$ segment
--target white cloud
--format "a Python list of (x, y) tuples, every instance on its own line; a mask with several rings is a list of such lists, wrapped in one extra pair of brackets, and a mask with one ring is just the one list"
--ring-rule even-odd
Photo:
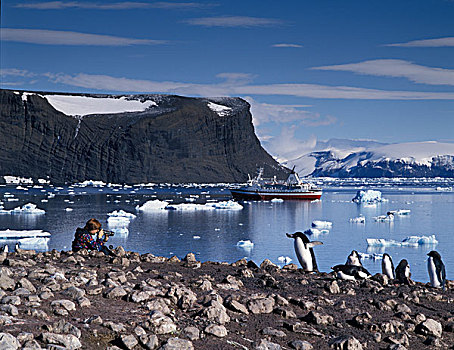
[(381, 59), (377, 60), (371, 60), (357, 63), (349, 64), (325, 66), (311, 68), (317, 70), (342, 71), (347, 71), (367, 75), (394, 77), (401, 77), (406, 78), (413, 82), (434, 85), (454, 85), (454, 70), (448, 69), (429, 67), (418, 65), (408, 61), (395, 59)]
[(215, 17), (195, 18), (187, 20), (185, 22), (192, 25), (196, 25), (210, 27), (267, 27), (279, 25), (283, 24), (282, 20), (268, 18), (264, 18), (241, 16), (222, 16), (220, 17)]
[(251, 106), (251, 112), (253, 116), (253, 122), (255, 126), (270, 122), (281, 123), (288, 123), (297, 121), (306, 126), (316, 126), (329, 125), (335, 123), (336, 119), (330, 116), (323, 117), (318, 113), (300, 109), (302, 108), (312, 107), (308, 105), (286, 105), (261, 103), (249, 96), (245, 96), (244, 98)]
[(244, 73), (220, 73), (215, 76), (218, 78), (225, 79), (225, 80), (224, 84), (229, 85), (239, 85), (246, 84), (252, 81), (256, 76), (252, 74)]
[(139, 9), (149, 8), (170, 9), (191, 9), (212, 7), (214, 5), (189, 2), (156, 2), (152, 3), (138, 2), (121, 2), (105, 3), (87, 2), (71, 1), (67, 2), (63, 1), (52, 1), (48, 2), (44, 2), (21, 4), (14, 5), (18, 8), (42, 10), (58, 10), (75, 8), (80, 9), (114, 10)]
[(159, 40), (141, 39), (128, 38), (105, 35), (91, 34), (67, 31), (60, 31), (36, 29), (24, 29), (2, 28), (1, 33), (2, 41), (7, 41), (28, 43), (50, 45), (70, 45), (93, 46), (119, 46), (142, 45), (153, 45), (166, 43), (166, 41)]
[(113, 92), (164, 93), (200, 96), (236, 96), (269, 95), (294, 96), (321, 99), (345, 99), (368, 100), (454, 100), (454, 92), (425, 92), (384, 90), (360, 88), (345, 86), (331, 86), (311, 84), (283, 84), (253, 85), (241, 83), (234, 84), (230, 81), (214, 84), (200, 84), (181, 82), (141, 80), (115, 77), (104, 75), (96, 75), (80, 73), (75, 75), (48, 73), (44, 75), (52, 82), (85, 88)]
[(303, 47), (303, 46), (299, 44), (283, 43), (278, 43), (280, 44), (276, 44), (272, 45), (272, 47), (281, 48), (299, 48)]
[(10, 69), (0, 69), (0, 76), (4, 77), (7, 76), (11, 76), (30, 77), (34, 77), (37, 75), (26, 70), (12, 68)]
[(454, 37), (443, 37), (445, 38), (430, 39), (420, 40), (416, 40), (403, 43), (398, 43), (385, 45), (385, 46), (400, 47), (454, 47)]
[(290, 126), (283, 126), (279, 135), (265, 142), (264, 141), (264, 146), (268, 152), (272, 154), (277, 157), (278, 161), (285, 161), (291, 159), (295, 159), (299, 157), (303, 154), (311, 153), (315, 149), (317, 142), (316, 136), (312, 136), (307, 140), (302, 140), (295, 137), (295, 134), (297, 127), (294, 125)]

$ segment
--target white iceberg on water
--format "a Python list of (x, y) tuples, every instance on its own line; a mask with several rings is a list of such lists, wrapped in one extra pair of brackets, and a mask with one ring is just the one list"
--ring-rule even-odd
[(319, 228), (324, 228), (328, 229), (332, 227), (332, 222), (319, 220), (316, 220), (312, 222), (312, 227)]
[(0, 214), (45, 214), (45, 210), (37, 208), (36, 204), (31, 203), (27, 203), (21, 207), (17, 207), (13, 209), (9, 210), (0, 210)]
[(395, 240), (389, 239), (372, 239), (374, 238), (367, 239), (367, 244), (372, 247), (379, 246), (383, 247), (396, 246), (405, 246), (416, 247), (420, 245), (429, 244), (439, 244), (435, 237), (435, 234), (430, 236), (411, 236), (407, 237), (400, 242)]
[(358, 252), (360, 259), (365, 259), (378, 260), (383, 259), (383, 254), (375, 253), (369, 254), (371, 253), (366, 253)]
[(251, 250), (253, 248), (254, 244), (254, 243), (249, 240), (241, 240), (237, 242), (236, 246), (243, 249), (247, 250)]
[(329, 230), (327, 229), (323, 229), (311, 228), (305, 231), (304, 230), (304, 234), (308, 235), (312, 235), (316, 236), (322, 234), (328, 234), (329, 232)]
[(364, 224), (365, 222), (365, 218), (364, 216), (361, 216), (357, 217), (349, 219), (349, 222), (352, 223), (359, 223)]
[(386, 201), (383, 197), (382, 199), (382, 194), (380, 191), (376, 190), (369, 190), (363, 191), (365, 190), (359, 190), (356, 195), (352, 200), (353, 202), (360, 203), (374, 203)]
[(279, 256), (278, 259), (278, 261), (285, 264), (289, 264), (292, 260), (290, 257), (286, 256), (285, 257), (283, 256)]
[(43, 237), (32, 237), (28, 238), (23, 238), (18, 240), (19, 247), (22, 249), (26, 249), (29, 250), (33, 249), (42, 250), (48, 250), (48, 243), (50, 239), (51, 238)]
[(136, 218), (136, 215), (125, 211), (123, 210), (116, 210), (108, 214), (108, 216), (111, 217), (123, 217), (127, 218), (132, 219)]
[(169, 203), (165, 201), (155, 200), (151, 200), (146, 202), (141, 206), (137, 205), (136, 208), (137, 211), (142, 211), (146, 212), (149, 211), (153, 211), (165, 209), (168, 205)]

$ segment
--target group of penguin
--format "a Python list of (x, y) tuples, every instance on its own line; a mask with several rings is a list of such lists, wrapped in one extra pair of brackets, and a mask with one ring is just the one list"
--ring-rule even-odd
[[(310, 241), (304, 233), (300, 232), (296, 232), (293, 234), (286, 233), (287, 237), (294, 239), (294, 246), (296, 255), (300, 264), (304, 271), (309, 272), (318, 271), (316, 260), (313, 247), (324, 244), (319, 241)], [(358, 252), (354, 249), (347, 259), (346, 263), (332, 267), (336, 274), (337, 278), (349, 280), (360, 280), (370, 278), (371, 274), (363, 267)], [(382, 263), (382, 273), (390, 279), (402, 284), (411, 284), (410, 276), (411, 278), (410, 267), (406, 259), (402, 259), (395, 269), (390, 254), (384, 253)], [(431, 287), (441, 288), (445, 289), (446, 279), (445, 267), (440, 255), (437, 251), (432, 251), (427, 254), (429, 256), (427, 264)]]

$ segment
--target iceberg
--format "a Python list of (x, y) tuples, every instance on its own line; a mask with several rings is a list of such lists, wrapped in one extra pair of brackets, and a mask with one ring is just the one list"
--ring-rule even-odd
[(50, 237), (51, 234), (42, 230), (11, 230), (7, 229), (7, 230), (0, 231), (0, 239), (19, 239), (23, 238), (40, 237)]
[(385, 247), (396, 246), (403, 246), (416, 247), (420, 245), (429, 244), (439, 244), (434, 234), (430, 236), (411, 236), (407, 237), (400, 242), (395, 240), (387, 239), (367, 239), (367, 244), (372, 247), (379, 246)]
[(386, 201), (386, 200), (382, 198), (382, 194), (380, 191), (376, 190), (369, 190), (363, 191), (365, 190), (359, 190), (356, 195), (352, 200), (353, 202), (360, 203), (370, 203), (368, 204), (374, 203)]
[(214, 210), (218, 209), (223, 210), (242, 210), (243, 206), (232, 200), (227, 201), (217, 202), (202, 204), (185, 203), (179, 204), (174, 204), (166, 206), (165, 209), (172, 210), (194, 211), (197, 210)]
[(383, 259), (383, 254), (375, 253), (371, 253), (373, 254), (358, 252), (360, 259), (365, 259), (378, 260)]
[(42, 250), (48, 250), (48, 243), (50, 239), (51, 238), (43, 237), (32, 237), (28, 238), (23, 238), (18, 240), (19, 247), (22, 249), (26, 249), (29, 250), (33, 249)]
[(122, 210), (118, 210), (117, 212), (116, 210), (108, 214), (108, 216), (111, 217), (122, 217), (130, 219), (132, 219), (136, 218), (136, 215)]
[(372, 218), (377, 222), (390, 222), (394, 221), (394, 214), (393, 214), (390, 212), (386, 214), (388, 215), (382, 215)]
[(169, 203), (165, 201), (155, 200), (151, 200), (146, 202), (141, 206), (137, 205), (136, 208), (137, 211), (153, 211), (165, 209), (168, 205)]
[(36, 204), (31, 203), (27, 203), (21, 207), (17, 207), (13, 209), (9, 210), (0, 210), (0, 214), (45, 214), (45, 210), (37, 208)]
[(128, 226), (130, 222), (130, 218), (126, 217), (118, 216), (112, 216), (107, 219), (108, 226)]
[(275, 198), (271, 199), (271, 202), (274, 203), (280, 203), (284, 202), (284, 200), (280, 198)]
[(286, 256), (287, 257), (282, 256), (279, 256), (278, 259), (278, 261), (282, 263), (288, 264), (293, 260), (290, 257)]
[(254, 243), (249, 240), (241, 240), (237, 242), (236, 246), (240, 248), (246, 249), (247, 250), (251, 250), (253, 248), (254, 244)]
[(322, 234), (328, 234), (329, 232), (329, 230), (327, 229), (323, 229), (311, 228), (305, 231), (304, 230), (304, 234), (308, 235), (312, 235), (316, 236)]
[(123, 227), (122, 226), (118, 227), (112, 227), (112, 231), (116, 234), (115, 235), (124, 237), (129, 235), (129, 231), (127, 227)]
[(363, 216), (358, 216), (360, 217), (350, 218), (349, 221), (351, 223), (359, 223), (364, 224), (365, 222), (365, 217)]
[(213, 203), (207, 204), (206, 205), (214, 207), (216, 209), (238, 210), (243, 210), (243, 206), (237, 202), (233, 201), (234, 200), (230, 200), (228, 201), (217, 202)]
[(328, 229), (332, 227), (332, 222), (319, 220), (316, 220), (312, 222), (312, 227), (321, 228), (326, 228)]

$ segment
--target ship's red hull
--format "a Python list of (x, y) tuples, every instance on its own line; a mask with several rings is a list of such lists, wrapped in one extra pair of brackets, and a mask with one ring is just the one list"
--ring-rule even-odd
[(281, 191), (283, 192), (263, 191), (251, 191), (239, 189), (234, 190), (230, 190), (232, 195), (234, 199), (241, 200), (269, 200), (273, 199), (294, 200), (315, 200), (321, 198), (322, 192), (318, 191), (296, 192), (289, 192)]

